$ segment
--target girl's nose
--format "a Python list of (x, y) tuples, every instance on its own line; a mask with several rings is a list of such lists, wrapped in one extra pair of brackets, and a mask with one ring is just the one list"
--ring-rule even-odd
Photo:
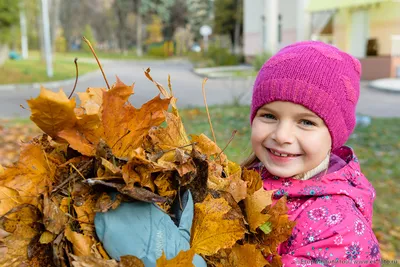
[(289, 144), (293, 143), (294, 137), (293, 131), (293, 127), (289, 122), (285, 122), (281, 121), (276, 125), (276, 127), (273, 133), (272, 134), (272, 139), (277, 143), (281, 145), (284, 144)]

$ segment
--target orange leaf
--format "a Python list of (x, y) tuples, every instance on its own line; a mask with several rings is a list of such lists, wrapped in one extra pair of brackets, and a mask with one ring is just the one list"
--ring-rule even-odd
[(156, 265), (158, 267), (186, 267), (195, 266), (192, 262), (195, 253), (193, 249), (190, 249), (186, 251), (181, 250), (176, 257), (173, 258), (169, 260), (168, 261), (165, 254), (163, 250), (162, 256), (158, 259), (157, 258)]
[(238, 245), (236, 244), (232, 249), (231, 253), (229, 255), (229, 262), (230, 262), (232, 266), (239, 267), (248, 267), (250, 262), (252, 267), (263, 267), (268, 264), (268, 262), (264, 257), (260, 249), (257, 249), (256, 245), (250, 244)]
[(249, 170), (245, 168), (243, 168), (242, 173), (242, 179), (245, 181), (247, 181), (247, 194), (250, 195), (254, 194), (254, 192), (258, 191), (262, 186), (262, 180), (260, 175), (257, 171), (253, 170)]
[(265, 209), (266, 205), (267, 206), (273, 202), (271, 198), (273, 194), (274, 190), (266, 191), (262, 188), (261, 188), (253, 194), (248, 196), (244, 201), (246, 209), (247, 218), (247, 222), (249, 223), (251, 232), (255, 232), (258, 227), (266, 222), (272, 215), (260, 213)]
[(71, 230), (70, 226), (69, 225), (65, 230), (65, 235), (68, 240), (72, 243), (73, 247), (73, 251), (75, 255), (80, 256), (90, 256), (91, 254), (91, 248), (93, 244), (93, 241), (91, 237), (75, 232)]
[(45, 154), (40, 145), (36, 144), (24, 144), (23, 143), (19, 161), (15, 166), (10, 167), (5, 170), (4, 174), (0, 175), (0, 185), (12, 188), (17, 191), (24, 203), (37, 204), (37, 197), (41, 194), (51, 189), (52, 184), (54, 180), (55, 168), (55, 164), (46, 157)]
[(196, 142), (196, 147), (202, 154), (206, 154), (209, 158), (212, 156), (217, 157), (215, 156), (220, 155), (220, 158), (222, 163), (226, 162), (227, 158), (226, 156), (218, 146), (205, 135), (201, 134), (202, 135), (191, 135), (192, 142)]
[(18, 191), (14, 190), (14, 189), (3, 186), (0, 186), (0, 216), (4, 215), (8, 211), (22, 203), (22, 201), (19, 195)]
[(85, 113), (89, 115), (94, 114), (99, 114), (100, 109), (102, 105), (103, 99), (103, 94), (106, 90), (103, 88), (89, 88), (84, 92), (79, 92), (77, 93), (80, 99), (80, 106), (84, 109)]
[(103, 104), (102, 119), (104, 127), (105, 140), (107, 144), (112, 150), (114, 155), (120, 158), (131, 158), (131, 152), (143, 143), (143, 139), (148, 133), (151, 127), (159, 125), (165, 120), (165, 116), (163, 112), (167, 110), (169, 105), (170, 99), (162, 99), (158, 96), (146, 103), (139, 109), (137, 109), (131, 105), (126, 103), (127, 99), (133, 92), (133, 86), (127, 86), (118, 80), (111, 90), (104, 93), (103, 98)]
[(30, 118), (37, 126), (54, 139), (57, 139), (57, 133), (60, 131), (74, 126), (77, 120), (74, 110), (76, 103), (74, 98), (69, 99), (61, 89), (58, 93), (53, 92), (42, 87), (40, 93), (38, 97), (27, 101), (32, 113)]
[(239, 220), (232, 220), (224, 219), (224, 215), (228, 213), (231, 209), (231, 208), (226, 200), (222, 198), (215, 199), (209, 194), (202, 203), (195, 204), (195, 212), (191, 234), (191, 246), (197, 254), (212, 255), (222, 248), (230, 248), (240, 239), (245, 235), (245, 230), (241, 225)]

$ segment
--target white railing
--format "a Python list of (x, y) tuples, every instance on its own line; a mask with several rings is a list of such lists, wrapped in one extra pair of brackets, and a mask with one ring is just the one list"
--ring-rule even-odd
[(400, 57), (400, 35), (392, 35), (391, 40), (392, 38), (391, 49), (391, 56), (395, 56)]

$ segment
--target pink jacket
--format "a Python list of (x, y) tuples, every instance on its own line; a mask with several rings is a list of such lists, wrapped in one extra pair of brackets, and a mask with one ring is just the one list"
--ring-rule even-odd
[(291, 178), (281, 178), (272, 176), (265, 171), (261, 173), (265, 190), (277, 190), (274, 195), (274, 202), (285, 194), (288, 199), (289, 218), (297, 222), (290, 238), (278, 247), (278, 252), (282, 257), (283, 266), (337, 266), (381, 266), (380, 259), (379, 244), (372, 230), (372, 222), (373, 202), (376, 196), (374, 188), (361, 172), (357, 158), (350, 147), (341, 147), (333, 152), (327, 174), (320, 174), (304, 181)]

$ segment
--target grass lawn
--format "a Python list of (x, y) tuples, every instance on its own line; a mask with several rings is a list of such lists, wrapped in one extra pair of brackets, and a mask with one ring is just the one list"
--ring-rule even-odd
[[(32, 52), (28, 60), (7, 60), (4, 65), (0, 67), (0, 83), (3, 84), (29, 83), (40, 82), (55, 81), (75, 78), (75, 65), (72, 58), (71, 60), (55, 58), (53, 65), (54, 76), (51, 78), (47, 78), (46, 65), (45, 61), (41, 61), (38, 53)], [(78, 61), (79, 75), (83, 75), (85, 73), (98, 70), (97, 64), (85, 63)]]
[[(383, 259), (395, 259), (400, 257), (400, 215), (399, 210), (400, 188), (399, 184), (400, 180), (400, 141), (399, 137), (400, 129), (400, 118), (394, 119), (380, 119), (372, 119), (372, 124), (368, 127), (357, 127), (347, 145), (351, 146), (355, 151), (360, 161), (363, 172), (376, 189), (377, 196), (374, 206), (373, 227), (381, 245)], [(234, 129), (238, 129), (238, 133), (225, 151), (229, 158), (234, 161), (240, 162), (248, 156), (251, 152), (249, 120), (249, 106), (222, 107), (210, 107), (210, 113), (218, 145), (222, 148), (226, 145)], [(204, 108), (200, 109), (182, 110), (181, 115), (188, 133), (204, 133), (212, 139), (212, 136), (207, 119), (207, 116)]]
[[(373, 228), (380, 242), (382, 255), (384, 259), (392, 260), (400, 257), (400, 219), (399, 204), (400, 188), (399, 184), (400, 180), (400, 141), (399, 137), (400, 129), (400, 118), (394, 119), (387, 119), (375, 118), (369, 127), (357, 127), (348, 143), (355, 151), (360, 161), (363, 172), (376, 189), (377, 197), (374, 205)], [(216, 106), (209, 108), (218, 145), (222, 148), (226, 145), (230, 138), (233, 130), (238, 130), (236, 136), (225, 151), (229, 158), (239, 163), (251, 153), (249, 118), (249, 106)], [(207, 119), (205, 108), (194, 108), (180, 111), (187, 133), (199, 134), (203, 133), (212, 138), (212, 136)], [(22, 118), (15, 121), (2, 122), (7, 127), (13, 127), (13, 124), (24, 125), (33, 124)]]

